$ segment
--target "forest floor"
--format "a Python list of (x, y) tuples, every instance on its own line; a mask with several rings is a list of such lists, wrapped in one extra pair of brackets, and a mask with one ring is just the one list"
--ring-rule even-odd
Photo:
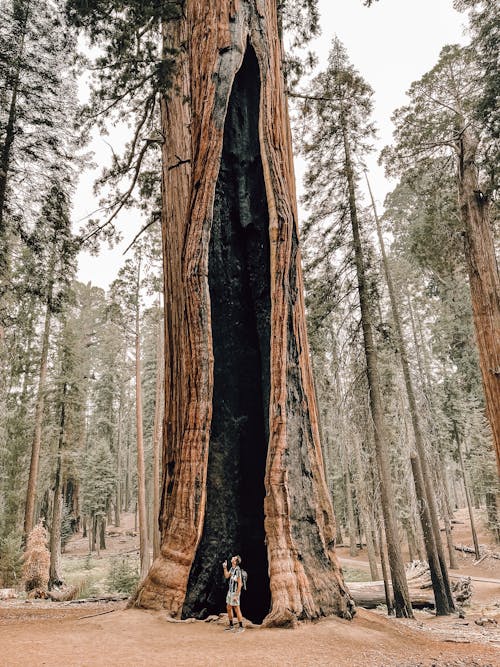
[[(58, 667), (134, 667), (168, 665), (196, 667), (218, 665), (228, 662), (250, 667), (284, 667), (290, 665), (348, 667), (500, 667), (500, 561), (489, 557), (475, 566), (473, 556), (457, 553), (459, 568), (449, 573), (473, 577), (473, 596), (463, 619), (454, 616), (438, 618), (426, 611), (417, 611), (415, 621), (389, 618), (381, 611), (358, 610), (353, 622), (330, 617), (312, 624), (301, 624), (294, 630), (268, 629), (248, 627), (242, 635), (225, 632), (223, 618), (216, 622), (190, 621), (171, 623), (164, 613), (125, 609), (125, 602), (57, 603), (44, 600), (28, 601), (20, 599), (0, 601), (0, 665), (7, 667), (37, 667), (43, 665)], [(89, 559), (87, 541), (76, 535), (68, 545), (64, 559), (65, 575), (74, 582), (83, 577), (83, 592), (88, 582), (90, 594), (104, 593), (110, 564), (116, 556), (135, 559), (138, 539), (133, 530), (133, 516), (127, 516), (121, 529), (110, 528), (106, 551)], [(348, 572), (353, 568), (359, 573), (367, 568), (366, 552), (362, 551), (354, 558), (349, 555), (349, 548), (339, 547), (339, 555)], [(471, 541), (466, 513), (461, 510), (454, 516), (460, 523), (454, 525), (454, 543), (470, 545)], [(494, 549), (478, 513), (479, 542)], [(492, 620), (485, 625), (475, 624), (482, 616)]]

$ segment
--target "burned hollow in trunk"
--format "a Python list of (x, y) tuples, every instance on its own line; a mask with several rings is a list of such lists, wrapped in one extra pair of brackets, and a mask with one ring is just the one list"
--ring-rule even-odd
[(203, 533), (190, 574), (182, 616), (202, 617), (224, 609), (227, 586), (222, 574), (221, 562), (236, 553), (240, 554), (249, 576), (248, 590), (241, 596), (244, 615), (257, 623), (270, 611), (270, 590), (264, 528), (264, 482), (269, 431), (270, 361), (270, 275), (269, 220), (258, 133), (260, 82), (259, 69), (255, 53), (250, 45), (233, 85), (225, 122), (222, 157), (216, 189), (209, 252), (209, 281), (214, 362), (213, 412), (208, 462), (206, 510)]

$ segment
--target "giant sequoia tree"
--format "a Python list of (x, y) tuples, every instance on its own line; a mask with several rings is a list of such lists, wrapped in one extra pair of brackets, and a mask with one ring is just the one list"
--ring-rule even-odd
[(249, 617), (272, 625), (333, 613), (351, 618), (352, 606), (334, 551), (335, 528), (332, 507), (325, 481), (305, 324), (290, 131), (282, 76), (282, 50), (278, 32), (277, 3), (272, 0), (220, 0), (208, 3), (197, 0), (185, 0), (182, 17), (163, 25), (164, 55), (177, 52), (174, 86), (161, 100), (163, 143), (163, 244), (165, 263), (165, 407), (163, 492), (160, 514), (161, 552), (134, 599), (137, 606), (165, 609), (174, 616), (202, 616), (223, 607), (224, 589), (219, 563), (232, 552), (241, 552), (252, 578), (244, 605)]

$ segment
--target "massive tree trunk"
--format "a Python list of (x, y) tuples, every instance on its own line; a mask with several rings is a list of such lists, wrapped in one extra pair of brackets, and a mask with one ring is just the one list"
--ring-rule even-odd
[(165, 49), (178, 48), (177, 77), (169, 97), (162, 100), (163, 148), (163, 240), (165, 287), (165, 408), (162, 497), (160, 515), (162, 550), (135, 598), (136, 605), (166, 609), (172, 616), (201, 616), (224, 609), (225, 588), (220, 563), (232, 553), (240, 553), (249, 575), (249, 587), (242, 602), (245, 615), (255, 621), (283, 625), (332, 613), (351, 618), (352, 606), (334, 550), (335, 522), (325, 479), (306, 334), (290, 131), (281, 70), (281, 51), (274, 0), (186, 0), (183, 18), (165, 28)]
[(474, 138), (470, 129), (466, 128), (461, 132), (457, 144), (459, 201), (462, 221), (464, 228), (465, 249), (471, 294), (473, 317), (485, 398), (487, 416), (492, 430), (494, 447), (496, 451), (498, 471), (500, 475), (500, 280), (491, 225), (489, 217), (490, 203), (480, 190), (477, 169), (475, 162), (478, 140)]

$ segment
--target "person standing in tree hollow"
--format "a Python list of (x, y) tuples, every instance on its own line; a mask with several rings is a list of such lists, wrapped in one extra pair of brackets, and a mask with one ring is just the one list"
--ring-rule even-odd
[(222, 562), (223, 567), (224, 577), (229, 580), (229, 589), (226, 598), (227, 610), (229, 622), (229, 626), (224, 630), (233, 631), (233, 618), (235, 613), (238, 620), (239, 626), (236, 630), (237, 634), (244, 631), (243, 623), (243, 619), (240, 607), (240, 595), (242, 586), (241, 557), (239, 556), (233, 556), (231, 559), (231, 567), (229, 571), (227, 568), (227, 561)]

